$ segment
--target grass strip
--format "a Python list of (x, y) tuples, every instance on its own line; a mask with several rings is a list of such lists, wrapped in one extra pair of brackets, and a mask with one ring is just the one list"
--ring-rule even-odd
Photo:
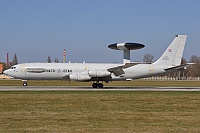
[(200, 132), (200, 92), (153, 92), (143, 91), (139, 92), (125, 91), (100, 91), (96, 92), (90, 91), (29, 91), (2, 91), (0, 94), (0, 132), (68, 132), (73, 132), (77, 133), (84, 132), (90, 133), (99, 132), (119, 133), (124, 132), (152, 132), (156, 133), (175, 132)]

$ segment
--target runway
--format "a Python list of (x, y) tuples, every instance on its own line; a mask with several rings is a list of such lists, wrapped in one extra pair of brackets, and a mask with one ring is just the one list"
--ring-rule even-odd
[(85, 87), (81, 87), (63, 86), (44, 86), (46, 87), (40, 86), (29, 86), (25, 87), (21, 86), (0, 86), (0, 91), (199, 91), (200, 93), (200, 87), (120, 87), (122, 86), (118, 87), (119, 86), (113, 87), (97, 88)]

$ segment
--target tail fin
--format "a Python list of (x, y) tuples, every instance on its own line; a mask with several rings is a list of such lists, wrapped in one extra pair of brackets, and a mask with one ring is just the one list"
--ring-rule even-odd
[(159, 65), (170, 66), (177, 66), (181, 64), (181, 61), (182, 57), (185, 44), (187, 36), (188, 35), (176, 35), (176, 37), (166, 50), (160, 58), (155, 62), (153, 64)]

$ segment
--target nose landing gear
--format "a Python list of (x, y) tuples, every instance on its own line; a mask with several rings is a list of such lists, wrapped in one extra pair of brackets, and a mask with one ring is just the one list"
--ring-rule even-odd
[(24, 87), (28, 85), (27, 82), (27, 80), (22, 80), (23, 84)]

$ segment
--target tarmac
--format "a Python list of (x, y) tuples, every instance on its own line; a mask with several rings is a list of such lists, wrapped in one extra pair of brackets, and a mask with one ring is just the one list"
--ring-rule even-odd
[(122, 87), (124, 86), (108, 87), (110, 86), (103, 88), (94, 88), (87, 86), (89, 87), (80, 87), (62, 86), (29, 86), (24, 87), (22, 86), (0, 86), (0, 91), (193, 91), (200, 92), (200, 87)]

